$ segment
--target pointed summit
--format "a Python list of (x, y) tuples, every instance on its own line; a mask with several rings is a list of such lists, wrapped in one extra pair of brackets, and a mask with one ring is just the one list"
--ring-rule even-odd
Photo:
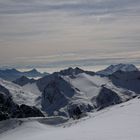
[(137, 67), (135, 65), (131, 64), (125, 64), (119, 63), (121, 64), (111, 65), (105, 69), (101, 71), (99, 71), (95, 74), (97, 74), (105, 76), (111, 75), (116, 72), (118, 71), (129, 72), (135, 71), (139, 71)]

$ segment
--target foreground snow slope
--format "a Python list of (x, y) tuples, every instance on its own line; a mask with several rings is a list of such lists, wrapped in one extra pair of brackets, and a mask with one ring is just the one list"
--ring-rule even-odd
[(139, 134), (140, 126), (140, 120), (139, 122), (140, 114), (140, 110), (139, 112), (140, 104), (140, 99), (136, 98), (134, 99), (129, 101), (115, 106), (110, 107), (98, 112), (89, 114), (89, 117), (87, 117), (77, 121), (70, 121), (60, 126), (54, 126), (46, 125), (37, 121), (26, 122), (26, 121), (19, 126), (14, 129), (11, 130), (0, 134), (0, 140), (47, 140), (57, 140), (55, 139), (64, 140), (139, 140), (140, 138), (140, 132)]

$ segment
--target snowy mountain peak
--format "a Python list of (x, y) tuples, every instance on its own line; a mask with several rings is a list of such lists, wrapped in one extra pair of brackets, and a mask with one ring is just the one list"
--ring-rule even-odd
[(39, 72), (35, 69), (30, 70), (33, 72)]
[(84, 73), (84, 70), (81, 69), (77, 67), (75, 68), (69, 67), (68, 69), (62, 70), (58, 73), (61, 75), (65, 75), (63, 76), (68, 75), (76, 75), (80, 73)]
[(112, 74), (118, 71), (129, 72), (135, 71), (139, 71), (137, 67), (135, 65), (131, 64), (125, 64), (119, 63), (121, 64), (111, 65), (105, 69), (101, 71), (98, 71), (97, 74), (102, 75), (103, 75), (107, 76)]
[(39, 74), (40, 72), (35, 69), (32, 69), (32, 70), (24, 72), (24, 73), (33, 74)]

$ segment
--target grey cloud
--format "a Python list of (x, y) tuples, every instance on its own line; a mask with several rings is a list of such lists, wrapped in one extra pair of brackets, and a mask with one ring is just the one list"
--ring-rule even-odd
[[(140, 39), (140, 0), (0, 0), (0, 50), (0, 61), (5, 60), (9, 58), (13, 58), (17, 56), (17, 55), (23, 57), (27, 54), (27, 56), (46, 55), (50, 53), (54, 53), (71, 51), (86, 50), (93, 48), (95, 48), (90, 51), (92, 52), (91, 56), (96, 54), (98, 50), (103, 52), (110, 50), (114, 53), (124, 50), (122, 51), (126, 52), (124, 58), (127, 54), (128, 50), (139, 50), (140, 46), (139, 37)], [(31, 51), (26, 52), (28, 49), (34, 51), (30, 52)], [(13, 51), (8, 51), (11, 49)]]
[(140, 1), (138, 0), (105, 0), (97, 1), (99, 0), (91, 1), (85, 1), (83, 0), (79, 1), (78, 0), (76, 4), (73, 0), (71, 0), (71, 4), (70, 2), (59, 1), (55, 1), (51, 2), (50, 0), (42, 3), (41, 0), (36, 2), (36, 1), (29, 0), (31, 1), (20, 1), (14, 0), (9, 3), (3, 2), (0, 3), (0, 14), (19, 14), (32, 13), (43, 12), (60, 11), (71, 12), (75, 12), (83, 14), (104, 14), (108, 13), (125, 12), (131, 12), (131, 10), (135, 9), (136, 12), (136, 10), (135, 8), (139, 9)]

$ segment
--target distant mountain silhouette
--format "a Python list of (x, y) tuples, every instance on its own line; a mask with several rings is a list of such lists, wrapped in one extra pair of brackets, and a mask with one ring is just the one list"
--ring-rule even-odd
[(38, 77), (42, 77), (48, 74), (49, 73), (41, 73), (39, 72), (35, 69), (29, 70), (31, 71), (21, 72), (15, 69), (6, 69), (4, 70), (0, 70), (0, 78), (5, 79), (3, 80), (13, 81), (23, 76), (35, 78)]

